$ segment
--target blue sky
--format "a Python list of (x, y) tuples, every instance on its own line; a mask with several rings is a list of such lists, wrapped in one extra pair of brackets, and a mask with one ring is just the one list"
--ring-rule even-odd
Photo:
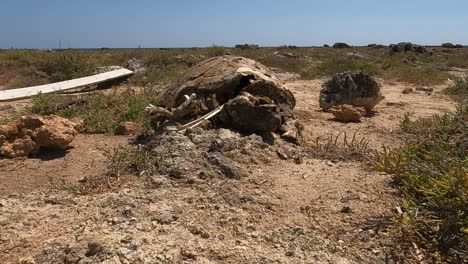
[(0, 0), (0, 48), (57, 48), (60, 39), (64, 48), (70, 43), (73, 48), (120, 47), (180, 47), (207, 46), (214, 44), (230, 46), (240, 43), (254, 43), (262, 45), (297, 45), (301, 46), (320, 45), (325, 43), (346, 42), (355, 45), (361, 45), (371, 43), (382, 43), (386, 44), (407, 41), (423, 44), (438, 44), (445, 42), (468, 44), (468, 1), (464, 0), (395, 0), (387, 1), (373, 0), (192, 0), (58, 0)]

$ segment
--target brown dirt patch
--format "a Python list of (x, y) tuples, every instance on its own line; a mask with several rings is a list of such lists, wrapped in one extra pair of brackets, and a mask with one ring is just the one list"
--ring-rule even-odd
[(22, 193), (26, 193), (38, 190), (45, 190), (75, 183), (86, 177), (98, 176), (106, 172), (106, 159), (104, 155), (104, 150), (127, 144), (128, 138), (108, 135), (78, 135), (67, 150), (61, 151), (45, 152), (32, 158), (24, 158), (11, 160), (7, 159), (0, 160), (0, 182), (2, 182), (0, 189), (0, 195), (6, 195)]

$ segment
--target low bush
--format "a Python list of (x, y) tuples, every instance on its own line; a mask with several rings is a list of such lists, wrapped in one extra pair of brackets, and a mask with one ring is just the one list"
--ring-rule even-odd
[(456, 81), (455, 84), (452, 85), (444, 89), (444, 93), (448, 95), (454, 96), (456, 98), (460, 100), (467, 100), (468, 98), (468, 78), (464, 78), (466, 79), (461, 79)]
[(57, 95), (51, 94), (43, 95), (39, 95), (33, 98), (32, 105), (30, 109), (30, 113), (43, 115), (54, 114), (68, 118), (78, 118), (83, 119), (84, 123), (82, 130), (85, 133), (113, 133), (118, 125), (122, 122), (131, 121), (139, 123), (146, 127), (150, 126), (150, 119), (145, 112), (145, 108), (150, 104), (157, 105), (157, 92), (152, 88), (145, 88), (137, 93), (130, 89), (122, 92), (115, 90), (109, 94), (105, 94), (97, 92), (83, 96), (79, 100), (73, 99), (66, 95)]
[(303, 79), (313, 79), (319, 77), (327, 76), (331, 76), (335, 74), (350, 71), (361, 71), (366, 74), (371, 75), (378, 75), (381, 73), (381, 69), (376, 64), (366, 61), (362, 60), (350, 59), (344, 59), (337, 58), (329, 60), (322, 62), (324, 63), (317, 64), (303, 70), (300, 74)]
[(436, 261), (444, 260), (455, 263), (463, 263), (468, 260), (468, 156), (468, 108), (467, 104), (461, 104), (455, 112), (427, 119), (410, 120), (410, 116), (406, 116), (405, 120), (401, 122), (403, 131), (409, 138), (407, 143), (399, 149), (393, 150), (385, 148), (383, 153), (377, 155), (375, 166), (377, 170), (393, 174), (395, 183), (400, 187), (403, 197), (403, 202), (402, 206), (405, 212), (401, 220), (414, 235), (413, 239), (430, 252)]
[(48, 77), (50, 81), (55, 82), (63, 81), (91, 75), (94, 67), (82, 56), (72, 51), (67, 51), (63, 52), (51, 53), (49, 59), (45, 60), (38, 61), (36, 66), (38, 70), (45, 73)]
[(344, 133), (332, 134), (328, 135), (328, 137), (324, 138), (317, 137), (313, 142), (313, 143), (308, 149), (309, 154), (314, 158), (320, 159), (337, 160), (341, 160), (346, 161), (353, 160), (362, 161), (367, 160), (368, 156), (371, 153), (371, 149), (369, 147), (369, 140), (365, 137), (358, 136), (356, 131), (351, 136), (345, 132)]

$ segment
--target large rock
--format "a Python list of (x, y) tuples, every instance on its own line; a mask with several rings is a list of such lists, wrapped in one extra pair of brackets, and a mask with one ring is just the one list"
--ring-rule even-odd
[(443, 43), (442, 46), (444, 48), (463, 48), (463, 45), (459, 44), (447, 43)]
[(399, 44), (393, 45), (390, 46), (392, 52), (398, 53), (401, 52), (409, 52), (424, 53), (428, 52), (426, 48), (423, 46), (417, 45), (410, 42), (400, 42)]
[(334, 48), (351, 48), (351, 46), (349, 46), (349, 45), (345, 43), (338, 42), (334, 44), (333, 47)]
[(177, 83), (162, 94), (159, 102), (161, 107), (155, 107), (150, 110), (153, 116), (153, 120), (159, 120), (158, 123), (165, 122), (172, 120), (182, 123), (185, 121), (189, 121), (206, 114), (224, 104), (223, 110), (218, 119), (218, 125), (225, 127), (231, 127), (246, 132), (260, 133), (277, 131), (287, 119), (293, 117), (292, 111), (296, 103), (293, 94), (285, 88), (283, 83), (272, 70), (253, 60), (241, 57), (229, 56), (222, 56), (209, 59), (191, 68), (181, 77)]
[(335, 75), (329, 80), (323, 84), (319, 100), (320, 106), (324, 111), (328, 111), (332, 106), (347, 104), (357, 107), (362, 107), (366, 109), (366, 111), (371, 111), (384, 97), (381, 93), (380, 88), (380, 84), (372, 77), (361, 72), (348, 72)]
[(259, 48), (259, 45), (253, 44), (249, 44), (245, 43), (247, 44), (239, 44), (235, 45), (235, 48), (242, 49), (242, 50), (257, 49)]
[(260, 133), (276, 131), (282, 126), (282, 118), (278, 107), (270, 101), (271, 102), (262, 102), (260, 98), (255, 97), (245, 91), (243, 94), (229, 101), (225, 107), (225, 114), (221, 116), (224, 123), (232, 124), (231, 126), (239, 131), (254, 132)]
[(128, 68), (134, 72), (135, 74), (144, 72), (146, 69), (141, 61), (135, 58), (128, 60)]
[(31, 115), (29, 116), (24, 116), (17, 120), (5, 125), (0, 126), (0, 156), (11, 158), (29, 156), (27, 155), (38, 153), (41, 147), (61, 149), (66, 149), (78, 133), (76, 128), (81, 124), (54, 115), (42, 117), (42, 116)]

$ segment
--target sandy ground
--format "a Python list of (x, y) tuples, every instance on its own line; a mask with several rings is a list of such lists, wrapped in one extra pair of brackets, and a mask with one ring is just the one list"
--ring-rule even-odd
[[(102, 149), (127, 143), (128, 138), (102, 135), (80, 135), (70, 149), (57, 157), (41, 157), (25, 160), (0, 160), (0, 263), (137, 263), (391, 263), (398, 257), (406, 258), (398, 247), (398, 232), (391, 220), (398, 202), (398, 192), (390, 185), (391, 176), (375, 172), (364, 162), (349, 161), (345, 162), (308, 158), (300, 165), (273, 157), (268, 163), (252, 166), (250, 176), (239, 180), (227, 179), (213, 179), (182, 183), (158, 176), (134, 178), (123, 187), (109, 192), (86, 196), (78, 196), (66, 191), (54, 189), (54, 182), (73, 183), (86, 176), (98, 175), (105, 172), (106, 165)], [(383, 82), (383, 93), (387, 98), (377, 106), (373, 117), (367, 117), (360, 123), (341, 123), (332, 120), (332, 114), (319, 112), (318, 95), (323, 80), (308, 81), (289, 81), (286, 86), (293, 91), (297, 100), (296, 114), (304, 125), (306, 138), (312, 139), (342, 132), (358, 134), (369, 139), (371, 148), (379, 148), (382, 144), (398, 145), (400, 141), (397, 131), (400, 118), (407, 112), (414, 113), (414, 117), (426, 117), (453, 109), (455, 104), (439, 93), (442, 87), (436, 87), (433, 93), (415, 91), (405, 95), (401, 93), (407, 84)]]
[(50, 153), (42, 153), (34, 157), (26, 159), (0, 160), (0, 195), (6, 195), (22, 193), (26, 193), (38, 190), (45, 190), (53, 188), (58, 188), (75, 183), (87, 177), (99, 176), (103, 174), (107, 171), (105, 152), (120, 145), (126, 145), (129, 138), (109, 135), (78, 135), (67, 150)]

